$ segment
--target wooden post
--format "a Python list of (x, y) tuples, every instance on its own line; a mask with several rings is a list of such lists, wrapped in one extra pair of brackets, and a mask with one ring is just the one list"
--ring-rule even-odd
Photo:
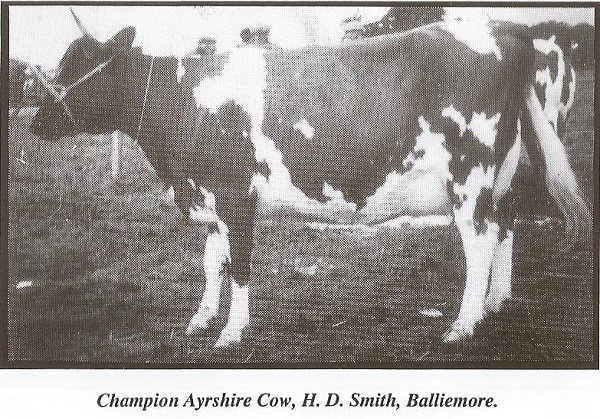
[(115, 179), (118, 177), (119, 172), (120, 154), (120, 145), (119, 132), (115, 130), (112, 134), (112, 151), (111, 155), (112, 171), (112, 178)]

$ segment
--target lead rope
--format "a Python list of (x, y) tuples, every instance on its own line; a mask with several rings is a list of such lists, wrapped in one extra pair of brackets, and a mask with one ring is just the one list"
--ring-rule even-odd
[(135, 141), (139, 141), (142, 123), (145, 111), (149, 89), (150, 82), (153, 69), (154, 59), (155, 61), (155, 56), (153, 56), (152, 59), (148, 75), (148, 77), (146, 85), (144, 99), (140, 119), (138, 127), (137, 134)]

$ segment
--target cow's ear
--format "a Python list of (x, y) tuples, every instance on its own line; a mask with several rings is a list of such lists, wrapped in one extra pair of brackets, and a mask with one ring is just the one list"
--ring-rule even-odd
[(110, 39), (107, 43), (114, 53), (121, 53), (130, 49), (135, 37), (136, 31), (134, 27), (126, 27), (120, 31)]

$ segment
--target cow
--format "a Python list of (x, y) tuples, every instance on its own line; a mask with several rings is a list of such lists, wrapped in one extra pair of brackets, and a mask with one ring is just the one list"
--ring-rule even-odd
[[(313, 46), (289, 50), (240, 48), (228, 53), (185, 58), (149, 56), (131, 48), (136, 32), (133, 27), (126, 27), (104, 43), (94, 39), (79, 21), (83, 36), (72, 42), (61, 61), (53, 83), (36, 73), (49, 92), (31, 124), (31, 133), (48, 140), (79, 133), (104, 133), (121, 130), (138, 142), (164, 184), (173, 186), (176, 205), (191, 222), (208, 226), (203, 264), (206, 278), (204, 294), (185, 332), (191, 334), (207, 328), (218, 311), (222, 284), (228, 275), (231, 279), (231, 298), (228, 320), (214, 346), (221, 347), (239, 342), (250, 319), (248, 305), (254, 227), (257, 217), (278, 211), (330, 223), (360, 223), (374, 226), (404, 214), (449, 211), (460, 234), (466, 262), (466, 281), (460, 309), (454, 322), (442, 336), (444, 343), (468, 338), (487, 314), (498, 312), (510, 296), (514, 221), (512, 180), (516, 170), (523, 141), (534, 165), (544, 173), (547, 187), (565, 218), (565, 246), (588, 234), (591, 216), (554, 125), (548, 121), (535, 91), (535, 44), (525, 26), (484, 20), (450, 20), (407, 31), (330, 46)], [(522, 128), (536, 135), (521, 136)]]

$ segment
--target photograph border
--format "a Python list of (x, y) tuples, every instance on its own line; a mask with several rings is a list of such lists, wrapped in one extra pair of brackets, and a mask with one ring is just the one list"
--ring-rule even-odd
[[(1, 50), (2, 60), (1, 123), (1, 168), (0, 184), (2, 189), (0, 207), (2, 214), (0, 225), (0, 267), (0, 368), (7, 369), (192, 369), (236, 369), (249, 370), (272, 369), (465, 369), (542, 369), (599, 370), (598, 338), (599, 303), (598, 299), (599, 275), (600, 201), (600, 132), (598, 128), (600, 101), (598, 90), (600, 75), (598, 71), (600, 54), (600, 32), (597, 27), (600, 22), (600, 3), (574, 2), (541, 3), (533, 2), (408, 2), (313, 2), (208, 2), (122, 1), (89, 1), (27, 2), (8, 1), (1, 4)], [(58, 6), (69, 6), (207, 6), (408, 6), (489, 7), (594, 8), (595, 48), (594, 74), (595, 80), (594, 105), (594, 163), (593, 167), (594, 185), (593, 214), (593, 316), (594, 326), (593, 347), (594, 355), (592, 361), (439, 361), (358, 362), (262, 363), (158, 363), (148, 364), (141, 362), (88, 362), (66, 361), (8, 361), (8, 195), (8, 128), (9, 100), (9, 44), (10, 6)]]

